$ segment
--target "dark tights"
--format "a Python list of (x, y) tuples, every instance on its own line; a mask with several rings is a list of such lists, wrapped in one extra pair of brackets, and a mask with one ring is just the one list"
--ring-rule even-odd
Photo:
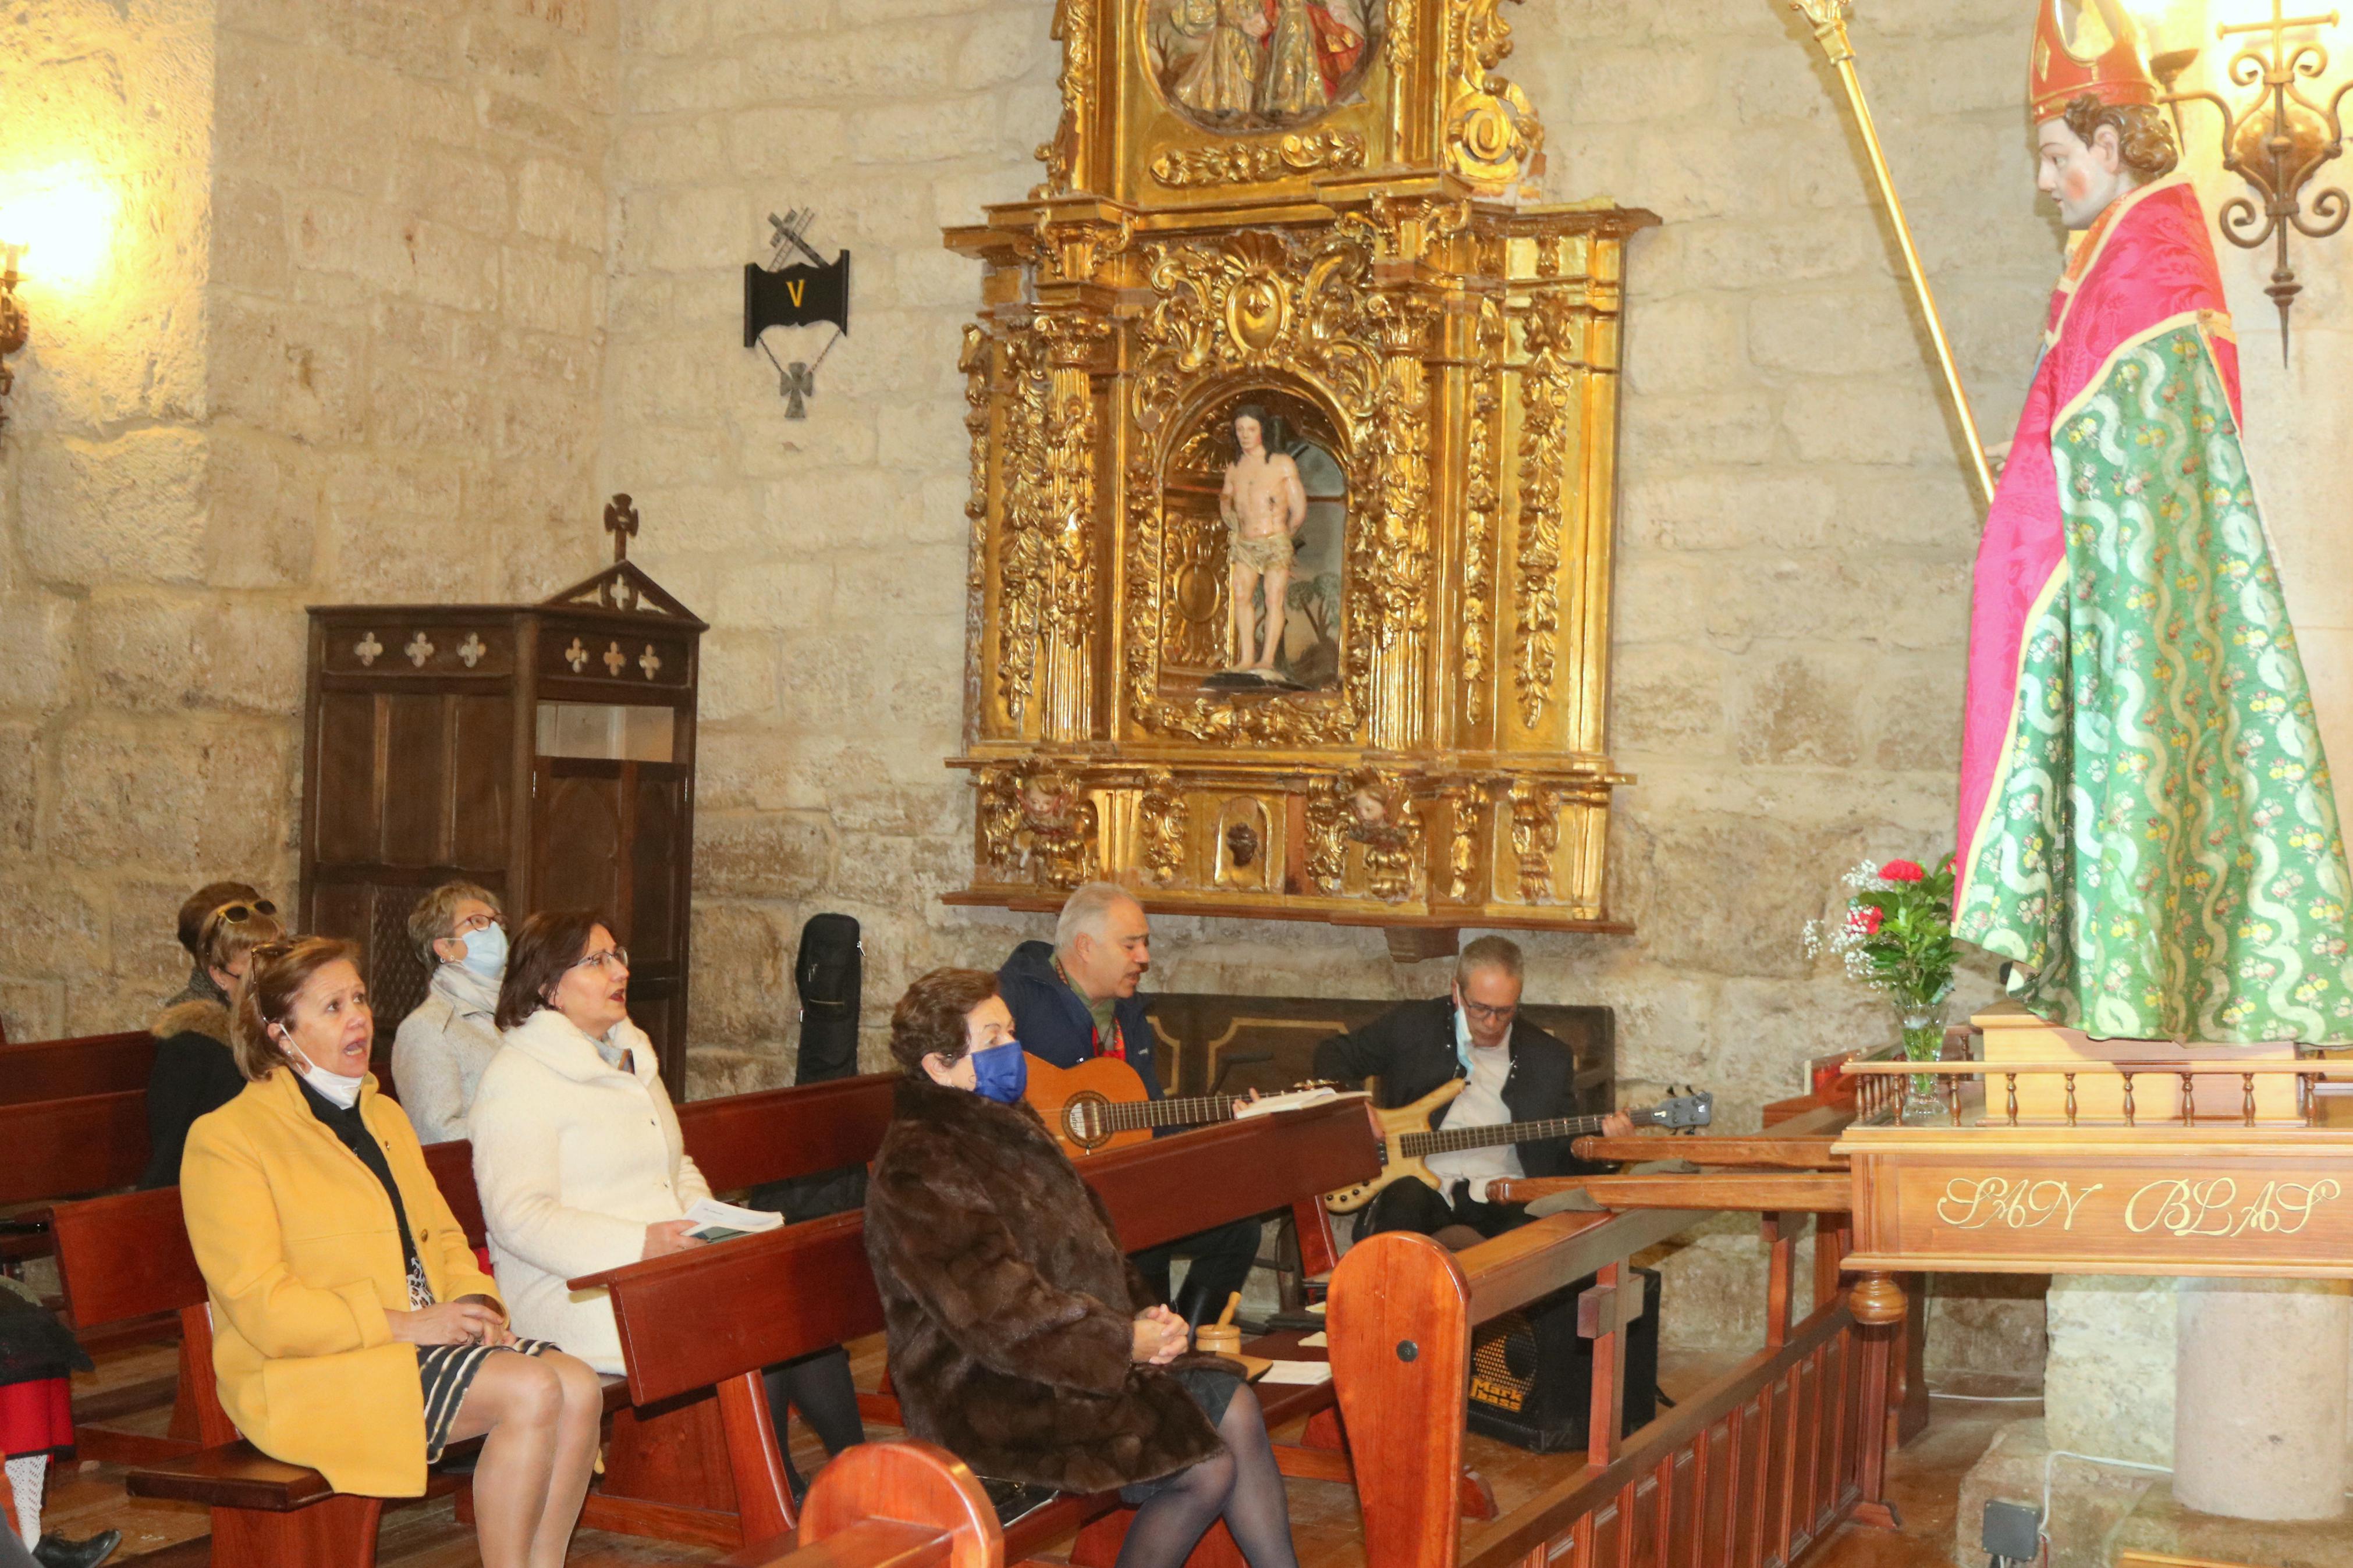
[(1117, 1560), (1117, 1568), (1179, 1568), (1212, 1523), (1222, 1516), (1250, 1568), (1296, 1568), (1284, 1488), (1255, 1396), (1247, 1385), (1236, 1390), (1218, 1427), (1227, 1450), (1178, 1473), (1173, 1484), (1139, 1506)]
[(764, 1371), (766, 1393), (788, 1481), (797, 1499), (806, 1491), (806, 1484), (792, 1464), (786, 1425), (787, 1406), (794, 1407), (820, 1438), (829, 1457), (865, 1439), (849, 1364), (843, 1350), (837, 1346), (771, 1365)]

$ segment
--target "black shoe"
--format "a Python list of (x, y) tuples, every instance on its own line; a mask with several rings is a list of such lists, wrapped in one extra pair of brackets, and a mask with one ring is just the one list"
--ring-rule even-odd
[(44, 1568), (95, 1568), (112, 1555), (121, 1542), (121, 1531), (110, 1530), (78, 1542), (53, 1533), (44, 1533), (31, 1552), (35, 1559)]

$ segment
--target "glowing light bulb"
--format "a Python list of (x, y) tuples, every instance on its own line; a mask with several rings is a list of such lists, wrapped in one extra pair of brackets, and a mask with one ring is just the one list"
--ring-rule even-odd
[(117, 191), (86, 163), (16, 174), (0, 174), (0, 241), (26, 247), (19, 268), (28, 279), (51, 288), (86, 285), (97, 279), (108, 266), (118, 204)]

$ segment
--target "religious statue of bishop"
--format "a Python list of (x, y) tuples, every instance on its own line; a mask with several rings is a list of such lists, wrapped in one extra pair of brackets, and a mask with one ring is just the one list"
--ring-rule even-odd
[(2176, 165), (2174, 141), (2129, 18), (2109, 0), (2084, 0), (2071, 39), (2052, 0), (2042, 0), (2030, 73), (2042, 192), (2054, 197), (2073, 241), (2048, 312), (2041, 354), (1976, 559), (1958, 826), (1956, 934), (2010, 961), (2011, 991), (2044, 1019), (2104, 1037), (2235, 1043), (2353, 1041), (2346, 857), (2310, 695), (2245, 457), (2235, 340), (2201, 207)]

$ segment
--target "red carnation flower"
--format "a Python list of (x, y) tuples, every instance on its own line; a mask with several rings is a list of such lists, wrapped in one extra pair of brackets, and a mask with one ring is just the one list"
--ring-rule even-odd
[(1925, 869), (1917, 863), (1908, 860), (1894, 860), (1886, 863), (1880, 868), (1879, 875), (1883, 879), (1899, 882), (1916, 882), (1925, 879)]
[(1849, 930), (1866, 936), (1874, 935), (1880, 931), (1883, 919), (1883, 911), (1876, 906), (1865, 905), (1851, 909), (1847, 924)]

